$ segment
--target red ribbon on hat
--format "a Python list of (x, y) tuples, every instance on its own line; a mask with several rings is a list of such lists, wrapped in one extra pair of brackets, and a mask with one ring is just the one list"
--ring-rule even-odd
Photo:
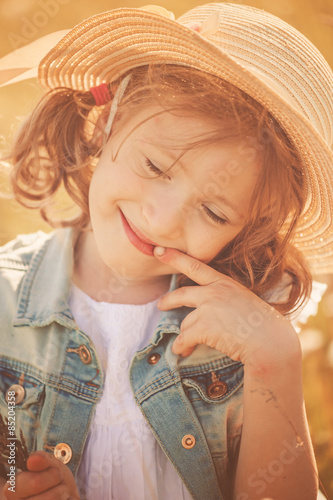
[(108, 85), (104, 83), (103, 83), (98, 86), (92, 87), (91, 86), (90, 91), (94, 98), (96, 105), (99, 106), (103, 105), (111, 101), (111, 97)]

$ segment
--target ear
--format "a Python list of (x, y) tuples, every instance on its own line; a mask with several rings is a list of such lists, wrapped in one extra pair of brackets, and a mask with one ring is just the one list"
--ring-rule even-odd
[(92, 138), (93, 142), (100, 148), (102, 148), (104, 144), (105, 140), (105, 132), (104, 134), (105, 127), (107, 123), (109, 114), (110, 112), (111, 102), (110, 102), (105, 105), (103, 110), (100, 115), (96, 123), (93, 131)]

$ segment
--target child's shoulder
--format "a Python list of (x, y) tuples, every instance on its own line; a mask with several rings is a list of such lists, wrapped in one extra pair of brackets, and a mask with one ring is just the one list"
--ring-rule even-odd
[(1, 247), (0, 248), (0, 268), (10, 268), (17, 267), (24, 269), (28, 266), (32, 257), (35, 253), (37, 251), (45, 245), (45, 243), (53, 237), (54, 232), (48, 233), (41, 231), (36, 231), (38, 232), (27, 234), (21, 234)]
[(61, 276), (66, 274), (67, 270), (66, 260), (72, 259), (72, 231), (69, 227), (47, 233), (40, 231), (32, 234), (20, 235), (0, 248), (0, 323), (4, 324), (5, 318), (10, 321), (18, 305), (18, 300), (26, 301), (28, 296), (38, 298), (38, 302), (51, 284), (61, 280)]
[(0, 248), (0, 312), (1, 336), (6, 333), (9, 339), (14, 332), (16, 326), (30, 326), (46, 318), (53, 317), (55, 308), (60, 304), (65, 304), (65, 296), (69, 279), (69, 267), (72, 263), (73, 237), (73, 232), (71, 228), (63, 228), (47, 233), (40, 231), (34, 234), (20, 235)]

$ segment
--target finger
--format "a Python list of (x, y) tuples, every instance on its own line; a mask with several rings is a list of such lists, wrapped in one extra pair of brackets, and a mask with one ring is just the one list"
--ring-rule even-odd
[(181, 273), (186, 275), (193, 281), (201, 285), (205, 285), (213, 283), (224, 278), (229, 280), (231, 279), (198, 260), (175, 249), (169, 248), (163, 250), (163, 247), (155, 247), (154, 252), (155, 257), (162, 262), (171, 266)]
[(21, 498), (30, 498), (35, 495), (38, 495), (58, 485), (62, 482), (63, 478), (62, 472), (59, 468), (55, 467), (49, 467), (48, 469), (38, 472), (32, 472), (26, 471), (18, 474), (16, 481), (16, 494)]
[(200, 313), (198, 309), (195, 309), (189, 313), (183, 320), (181, 324), (180, 329), (181, 333), (185, 332), (187, 330), (200, 320)]
[(158, 300), (157, 305), (160, 310), (169, 310), (171, 309), (185, 306), (194, 308), (199, 306), (203, 302), (204, 298), (204, 292), (205, 287), (193, 286), (188, 286), (186, 287), (181, 287), (168, 293), (162, 297)]
[(200, 314), (197, 309), (189, 314), (183, 321), (181, 325), (181, 332), (176, 338), (173, 344), (172, 349), (173, 353), (178, 355), (187, 356), (188, 352), (192, 352), (196, 345), (200, 344), (207, 343), (208, 339), (206, 337), (202, 332), (200, 327), (201, 323), (201, 318)]
[[(184, 335), (184, 333), (194, 325), (197, 323), (198, 319), (198, 311), (196, 308), (195, 310), (188, 314), (182, 322), (181, 325), (180, 329), (181, 331), (180, 335)], [(173, 348), (172, 346), (172, 351), (176, 354), (178, 354), (182, 356), (182, 357), (186, 357), (190, 355), (194, 351), (195, 347), (195, 345), (186, 348), (186, 347), (183, 343), (185, 338), (181, 338), (179, 342), (178, 340), (175, 347), (176, 351), (176, 353)], [(181, 351), (177, 351), (177, 347), (178, 347), (178, 349), (182, 347)]]
[(189, 348), (181, 352), (180, 354), (182, 357), (186, 357), (190, 355), (191, 355), (195, 348), (196, 347), (193, 347)]
[(27, 460), (27, 466), (28, 470), (35, 472), (44, 470), (51, 466), (55, 464), (55, 460), (53, 456), (43, 451), (39, 451), (32, 453)]
[(195, 339), (195, 336), (192, 335), (188, 335), (188, 329), (186, 332), (184, 331), (179, 334), (175, 340), (172, 346), (172, 352), (177, 355), (181, 355), (185, 357), (185, 356), (190, 355), (187, 353), (192, 353), (195, 347), (198, 343)]
[(29, 496), (29, 500), (69, 500), (70, 498), (70, 494), (68, 488), (65, 484), (62, 484), (43, 492), (42, 493), (31, 496)]

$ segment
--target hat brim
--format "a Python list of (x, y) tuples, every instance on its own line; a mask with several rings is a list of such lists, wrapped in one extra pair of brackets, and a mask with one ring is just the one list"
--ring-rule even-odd
[(24, 46), (19, 48), (0, 58), (0, 88), (9, 85), (29, 79), (38, 77), (38, 66), (42, 57), (44, 57), (64, 36), (70, 30), (62, 30), (44, 36)]
[(93, 17), (77, 26), (66, 35), (41, 61), (38, 74), (41, 84), (48, 88), (63, 86), (81, 90), (86, 90), (103, 82), (112, 82), (134, 68), (152, 63), (182, 65), (204, 71), (230, 82), (245, 92), (270, 111), (291, 139), (303, 161), (307, 192), (307, 204), (298, 225), (297, 231), (293, 242), (305, 255), (314, 273), (333, 272), (333, 234), (332, 225), (333, 203), (333, 155), (332, 151), (321, 135), (293, 101), (271, 81), (258, 71), (242, 63), (195, 31), (175, 21), (150, 12), (133, 9), (117, 9)]

